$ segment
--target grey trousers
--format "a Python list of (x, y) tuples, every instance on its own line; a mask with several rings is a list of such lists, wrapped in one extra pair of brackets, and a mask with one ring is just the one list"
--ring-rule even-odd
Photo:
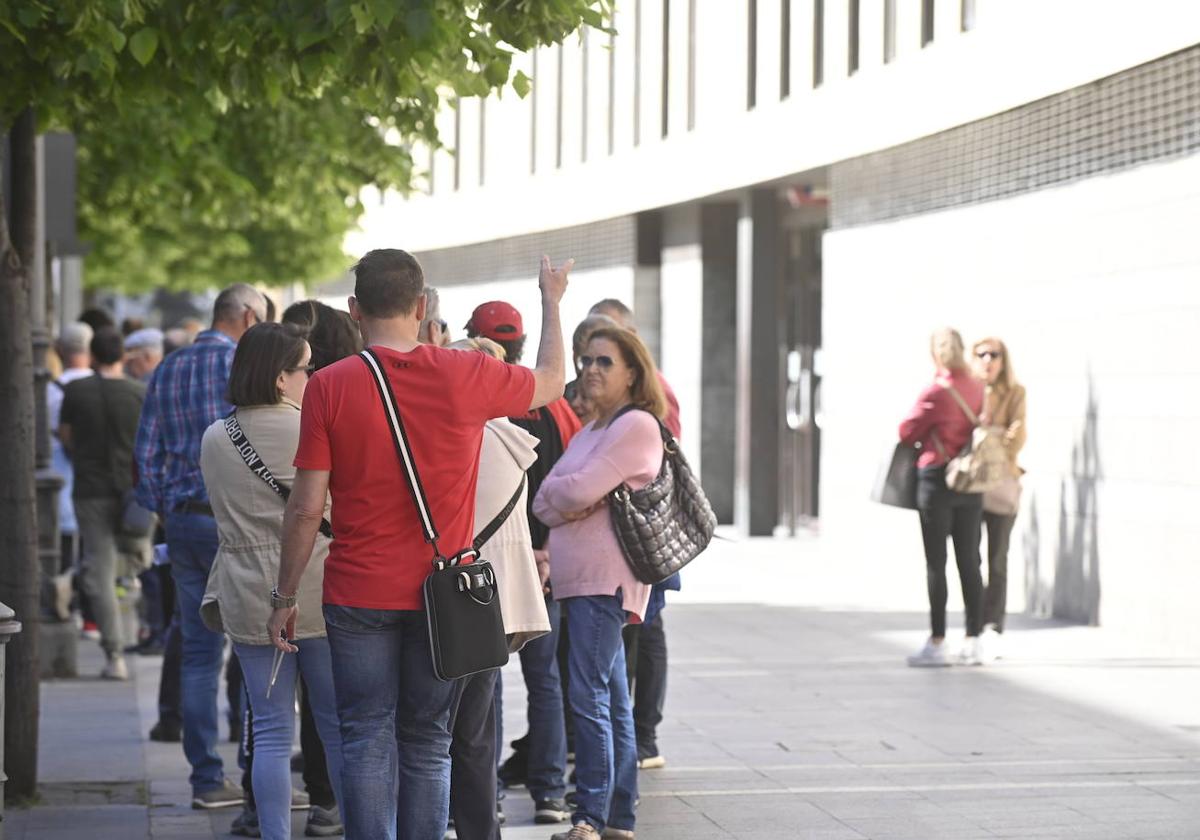
[(116, 589), (117, 577), (135, 574), (143, 568), (150, 551), (150, 538), (133, 540), (116, 532), (121, 510), (121, 499), (117, 497), (97, 497), (93, 498), (77, 498), (73, 500), (82, 546), (80, 577), (82, 590), (89, 600), (101, 635), (101, 647), (109, 657), (122, 653), (124, 645)]

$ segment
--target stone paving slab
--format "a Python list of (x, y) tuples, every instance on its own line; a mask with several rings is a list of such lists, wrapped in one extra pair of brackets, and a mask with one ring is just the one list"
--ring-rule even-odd
[[(659, 742), (669, 765), (641, 773), (640, 837), (755, 840), (785, 836), (830, 840), (969, 840), (976, 838), (1070, 838), (1074, 840), (1198, 840), (1200, 831), (1200, 661), (1146, 656), (1127, 643), (1117, 656), (1102, 631), (1016, 618), (1008, 635), (1009, 656), (993, 667), (919, 671), (905, 667), (902, 656), (920, 643), (925, 631), (923, 614), (823, 610), (790, 606), (679, 604), (666, 611), (671, 661), (669, 697)], [(59, 840), (63, 838), (224, 838), (238, 810), (192, 811), (186, 764), (178, 744), (151, 744), (144, 737), (155, 718), (159, 659), (134, 660), (135, 681), (118, 685), (87, 678), (43, 684), (43, 806), (7, 814), (5, 840)], [(532, 804), (523, 788), (506, 792), (506, 839), (547, 840), (554, 829), (532, 825)], [(525, 732), (523, 685), (515, 663), (504, 672), (505, 740)], [(99, 655), (85, 642), (80, 649), (82, 674), (99, 671)], [(233, 744), (221, 744), (228, 774), (238, 780)], [(303, 813), (294, 814), (293, 836), (303, 836)]]

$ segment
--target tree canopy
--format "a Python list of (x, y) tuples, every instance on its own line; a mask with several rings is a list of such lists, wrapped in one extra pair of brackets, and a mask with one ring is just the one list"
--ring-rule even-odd
[(92, 245), (86, 273), (89, 284), (113, 288), (206, 287), (236, 279), (267, 283), (320, 279), (345, 264), (340, 243), (362, 212), (357, 196), (364, 185), (407, 190), (415, 174), (408, 144), (417, 138), (436, 143), (435, 118), (444, 95), (481, 96), (509, 84), (523, 96), (530, 80), (511, 73), (513, 53), (562, 40), (581, 25), (604, 26), (613, 0), (249, 0), (0, 0), (0, 128), (8, 127), (25, 107), (35, 107), (42, 127), (75, 131), (79, 150), (79, 206), (82, 237)]

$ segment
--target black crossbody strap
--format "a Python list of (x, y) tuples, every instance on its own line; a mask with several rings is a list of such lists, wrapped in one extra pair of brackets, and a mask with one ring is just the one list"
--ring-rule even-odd
[(474, 549), (478, 551), (490, 540), (509, 517), (515, 509), (526, 486), (526, 477), (523, 473), (518, 486), (513, 495), (503, 508), (475, 538), (472, 544)]
[[(251, 471), (262, 480), (278, 495), (286, 502), (290, 496), (290, 488), (280, 484), (266, 464), (258, 454), (240, 426), (234, 411), (225, 419), (224, 425), (233, 446)], [(320, 524), (320, 532), (328, 538), (333, 538), (332, 526), (323, 517)]]
[(474, 547), (463, 550), (453, 557), (447, 558), (441, 552), (437, 543), (439, 536), (433, 520), (432, 512), (423, 487), (397, 402), (378, 355), (368, 347), (359, 354), (370, 371), (375, 381), (400, 463), (415, 507), (420, 519), (425, 540), (434, 548), (433, 562), (435, 566), (454, 565), (466, 558), (479, 556)]

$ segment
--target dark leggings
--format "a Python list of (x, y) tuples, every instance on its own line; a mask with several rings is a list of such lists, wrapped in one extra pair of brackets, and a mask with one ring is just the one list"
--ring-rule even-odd
[(634, 706), (633, 712), (639, 759), (659, 755), (655, 731), (662, 720), (667, 686), (667, 648), (661, 610), (650, 623), (626, 625), (623, 630), (626, 655), (627, 674)]
[(1006, 606), (1008, 552), (1011, 534), (1015, 521), (1016, 515), (993, 514), (984, 512), (983, 517), (987, 534), (988, 582), (984, 599), (983, 616), (983, 624), (993, 624), (998, 632), (1003, 632)]
[(946, 635), (947, 580), (946, 576), (947, 538), (952, 540), (961, 584), (966, 616), (966, 636), (976, 636), (982, 631), (982, 584), (979, 547), (981, 534), (982, 494), (963, 494), (946, 488), (944, 467), (922, 468), (918, 473), (918, 504), (927, 568), (927, 582), (930, 605), (931, 635), (937, 639)]

